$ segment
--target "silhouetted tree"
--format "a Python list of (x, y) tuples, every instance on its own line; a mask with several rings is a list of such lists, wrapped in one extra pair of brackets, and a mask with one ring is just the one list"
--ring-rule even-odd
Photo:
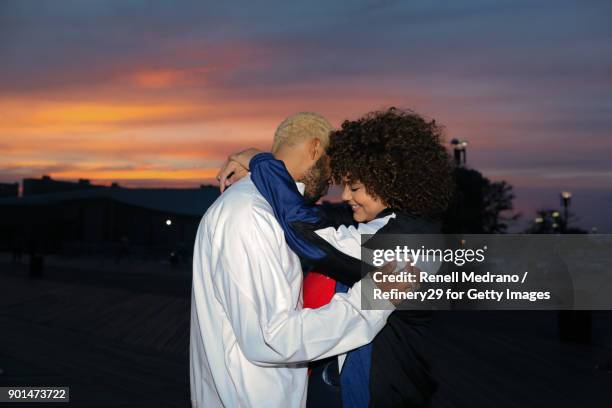
[(508, 223), (519, 218), (519, 214), (512, 213), (514, 196), (511, 185), (504, 181), (492, 182), (476, 170), (461, 167), (455, 169), (456, 193), (443, 222), (443, 232), (448, 233), (505, 233), (508, 227)]
[(485, 233), (503, 233), (507, 232), (509, 222), (517, 220), (521, 215), (517, 213), (511, 213), (513, 210), (513, 201), (515, 197), (512, 186), (505, 181), (493, 182), (484, 177), (485, 182), (484, 193), (484, 213), (483, 228)]

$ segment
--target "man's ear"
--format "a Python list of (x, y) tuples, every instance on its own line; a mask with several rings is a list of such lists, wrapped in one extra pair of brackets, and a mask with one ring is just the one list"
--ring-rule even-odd
[(314, 138), (310, 141), (309, 152), (309, 156), (311, 160), (315, 161), (318, 155), (319, 156), (320, 156), (322, 148), (322, 146), (321, 142), (319, 138)]

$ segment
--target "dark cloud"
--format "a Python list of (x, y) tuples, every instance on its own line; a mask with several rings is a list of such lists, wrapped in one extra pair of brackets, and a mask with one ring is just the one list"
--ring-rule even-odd
[[(270, 1), (264, 6), (256, 2), (126, 0), (0, 0), (0, 99), (41, 95), (48, 99), (82, 99), (92, 95), (110, 102), (118, 98), (149, 101), (184, 100), (194, 105), (215, 102), (215, 106), (174, 117), (131, 120), (118, 123), (123, 127), (155, 127), (235, 117), (237, 122), (247, 116), (268, 115), (276, 109), (281, 115), (299, 105), (317, 110), (328, 109), (338, 120), (388, 105), (411, 107), (447, 125), (449, 137), (458, 136), (470, 139), (470, 164), (500, 174), (519, 168), (543, 174), (593, 172), (604, 174), (612, 168), (605, 153), (611, 151), (612, 107), (612, 2), (605, 0), (492, 1), (472, 0), (457, 2), (358, 1), (332, 2), (320, 0), (305, 2)], [(146, 81), (157, 72), (181, 73), (175, 78)], [(0, 149), (10, 151), (12, 144), (1, 141)], [(214, 154), (225, 154), (225, 150), (217, 146)]]

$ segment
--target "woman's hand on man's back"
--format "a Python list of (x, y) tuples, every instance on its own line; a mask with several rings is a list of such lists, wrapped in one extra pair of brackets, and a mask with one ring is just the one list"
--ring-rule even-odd
[(230, 154), (223, 164), (216, 177), (219, 182), (220, 191), (223, 193), (225, 189), (239, 180), (248, 174), (249, 164), (250, 160), (257, 154), (262, 152), (259, 150), (254, 148), (250, 148), (239, 152)]

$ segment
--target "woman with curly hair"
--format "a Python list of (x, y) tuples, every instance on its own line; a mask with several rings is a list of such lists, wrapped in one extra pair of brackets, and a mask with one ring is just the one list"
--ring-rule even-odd
[[(448, 206), (453, 190), (452, 168), (450, 158), (442, 143), (442, 129), (433, 121), (428, 121), (415, 113), (392, 108), (386, 111), (370, 113), (355, 121), (345, 121), (340, 130), (333, 132), (330, 138), (330, 145), (327, 152), (331, 160), (333, 180), (343, 182), (346, 197), (363, 194), (386, 208), (406, 212), (414, 216), (432, 220), (439, 219)], [(367, 208), (355, 207), (355, 220), (360, 222), (377, 214), (367, 214)]]
[[(332, 132), (327, 153), (331, 161), (332, 180), (343, 185), (342, 199), (352, 209), (352, 220), (343, 217), (329, 206), (311, 205), (301, 196), (283, 163), (269, 153), (258, 153), (251, 149), (230, 158), (251, 171), (251, 180), (270, 204), (285, 233), (288, 244), (302, 258), (312, 264), (317, 272), (309, 272), (304, 281), (304, 307), (318, 307), (328, 302), (335, 292), (346, 290), (361, 279), (362, 264), (360, 260), (361, 234), (375, 234), (371, 241), (381, 234), (440, 233), (440, 220), (450, 201), (454, 189), (451, 160), (442, 143), (442, 129), (433, 121), (429, 121), (414, 112), (392, 108), (385, 111), (373, 112), (353, 121), (345, 121), (339, 130)], [(339, 365), (327, 363), (319, 366), (324, 382), (333, 388), (338, 372), (343, 407), (420, 407), (427, 406), (436, 387), (430, 368), (425, 337), (431, 317), (430, 311), (397, 310), (390, 316), (385, 327), (371, 343), (350, 352), (340, 359)]]

